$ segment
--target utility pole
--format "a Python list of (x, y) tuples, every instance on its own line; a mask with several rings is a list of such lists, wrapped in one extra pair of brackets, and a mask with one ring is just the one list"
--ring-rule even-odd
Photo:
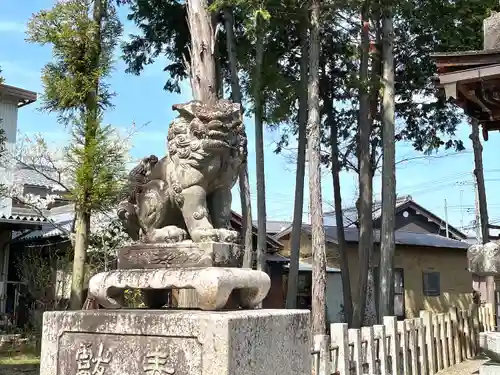
[(449, 238), (449, 231), (448, 218), (448, 214), (447, 201), (445, 198), (444, 202), (445, 216), (445, 223), (446, 233), (446, 237)]
[(478, 243), (483, 243), (483, 240), (481, 230), (480, 214), (479, 205), (479, 198), (477, 181), (473, 172), (474, 189), (475, 195), (474, 193), (475, 199), (475, 224), (476, 238)]

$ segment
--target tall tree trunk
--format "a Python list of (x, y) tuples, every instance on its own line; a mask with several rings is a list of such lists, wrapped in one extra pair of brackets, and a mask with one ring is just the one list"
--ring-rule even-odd
[(86, 254), (89, 243), (90, 229), (90, 214), (78, 210), (76, 213), (76, 232), (74, 246), (74, 255), (72, 273), (72, 279), (70, 299), (70, 310), (77, 310), (81, 309), (85, 300), (83, 293), (85, 278), (85, 270)]
[(320, 7), (320, 0), (313, 0), (311, 6), (309, 78), (308, 99), (308, 128), (309, 172), (310, 209), (312, 232), (313, 266), (312, 273), (312, 334), (324, 335), (326, 331), (326, 269), (325, 236), (322, 203), (321, 177), (320, 153), (321, 149), (319, 84), (320, 33), (319, 29)]
[[(83, 204), (76, 205), (76, 231), (74, 245), (74, 256), (72, 274), (72, 281), (70, 297), (70, 309), (75, 310), (82, 309), (84, 302), (83, 292), (85, 277), (85, 267), (86, 255), (89, 244), (91, 209), (87, 197), (89, 197), (93, 182), (92, 163), (93, 165), (91, 144), (95, 139), (99, 124), (98, 117), (99, 113), (98, 100), (99, 77), (96, 75), (94, 85), (87, 95), (85, 102), (85, 109), (81, 111), (82, 119), (85, 123), (85, 141), (83, 153), (84, 153), (82, 171), (86, 174), (81, 187), (84, 200)], [(90, 62), (94, 71), (98, 71), (99, 67), (102, 47), (101, 33), (102, 29), (102, 23), (106, 15), (108, 6), (107, 0), (95, 0), (93, 5), (92, 16), (95, 27), (93, 38), (93, 45), (89, 46), (91, 59)]]
[[(206, 0), (187, 0), (186, 3), (188, 24), (191, 37), (191, 48), (190, 53), (191, 57), (190, 76), (192, 90), (194, 99), (209, 104), (215, 103), (218, 98), (218, 91), (217, 72), (215, 54), (216, 42), (214, 32), (214, 25), (213, 18), (209, 12)], [(197, 293), (193, 290), (187, 289), (182, 289), (178, 291), (178, 307), (190, 308), (197, 307), (198, 303)]]
[[(248, 173), (248, 165), (246, 161), (239, 173), (239, 178), (240, 198), (242, 214), (242, 228), (241, 235), (244, 246), (244, 251), (243, 268), (252, 268), (253, 262), (253, 249), (252, 222), (251, 201), (249, 180)], [(226, 33), (227, 48), (229, 59), (229, 65), (231, 77), (232, 100), (241, 104), (242, 118), (244, 112), (242, 100), (241, 89), (238, 74), (236, 47), (234, 33), (234, 20), (233, 13), (231, 8), (223, 8)]]
[(357, 204), (358, 208), (359, 226), (359, 236), (358, 257), (359, 261), (358, 288), (355, 302), (353, 306), (353, 327), (359, 328), (362, 325), (365, 311), (370, 261), (373, 245), (372, 199), (372, 178), (370, 146), (371, 125), (370, 112), (370, 96), (367, 88), (368, 78), (369, 44), (369, 21), (368, 16), (369, 6), (368, 1), (363, 2), (362, 16), (361, 43), (360, 86), (359, 91), (360, 97), (358, 127), (358, 145), (357, 149), (358, 159), (359, 181), (359, 198)]
[(265, 259), (267, 244), (266, 221), (265, 181), (264, 164), (263, 108), (262, 91), (262, 69), (264, 49), (264, 35), (261, 17), (258, 13), (256, 19), (257, 38), (256, 41), (256, 63), (254, 92), (255, 114), (255, 130), (256, 152), (257, 207), (258, 225), (257, 258), (257, 269), (265, 272), (266, 266), (266, 257)]
[(338, 128), (331, 122), (330, 130), (331, 162), (331, 170), (333, 183), (334, 201), (335, 212), (337, 232), (338, 251), (339, 251), (341, 273), (343, 296), (343, 305), (345, 322), (347, 322), (349, 327), (352, 325), (352, 311), (353, 307), (351, 289), (349, 264), (348, 260), (343, 217), (341, 192), (340, 179), (340, 165), (338, 143)]
[(383, 46), (382, 50), (383, 56), (383, 86), (382, 119), (383, 162), (382, 169), (382, 217), (379, 273), (380, 277), (379, 292), (379, 323), (382, 324), (383, 316), (392, 316), (394, 312), (394, 267), (395, 245), (395, 216), (396, 194), (395, 157), (395, 95), (393, 41), (394, 35), (392, 15), (392, 6), (385, 10), (383, 21)]
[[(474, 174), (476, 179), (478, 200), (479, 204), (480, 225), (481, 233), (481, 239), (483, 244), (489, 242), (488, 215), (486, 193), (483, 166), (482, 152), (483, 150), (479, 135), (479, 126), (476, 119), (471, 119), (472, 132), (469, 137), (472, 141), (474, 154), (474, 161), (475, 165)], [(486, 299), (487, 303), (495, 304), (495, 284), (494, 277), (489, 276), (485, 278), (486, 284)]]
[(212, 19), (208, 9), (206, 0), (187, 0), (186, 2), (188, 23), (191, 37), (191, 70), (190, 74), (191, 84), (194, 99), (207, 103), (214, 103), (217, 99), (217, 87), (215, 53), (215, 37), (213, 27)]
[(300, 249), (300, 239), (302, 231), (303, 204), (304, 196), (304, 184), (306, 161), (306, 143), (307, 122), (308, 78), (309, 42), (307, 33), (308, 27), (308, 12), (304, 9), (304, 20), (301, 24), (301, 32), (300, 36), (301, 40), (300, 83), (298, 118), (298, 148), (296, 178), (293, 221), (292, 225), (290, 262), (287, 288), (286, 307), (290, 309), (296, 308), (299, 271)]

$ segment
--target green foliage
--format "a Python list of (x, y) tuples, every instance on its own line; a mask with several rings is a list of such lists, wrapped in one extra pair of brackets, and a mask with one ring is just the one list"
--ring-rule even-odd
[[(42, 98), (42, 109), (49, 112), (56, 112), (61, 122), (71, 127), (72, 143), (67, 150), (66, 155), (70, 170), (74, 175), (75, 184), (71, 194), (79, 210), (89, 213), (96, 210), (108, 209), (116, 198), (124, 175), (125, 161), (124, 145), (111, 127), (102, 125), (102, 115), (104, 110), (110, 107), (113, 94), (104, 80), (112, 71), (113, 53), (122, 30), (114, 7), (105, 0), (69, 0), (64, 2), (59, 2), (49, 11), (42, 11), (34, 15), (28, 23), (28, 41), (44, 45), (50, 43), (55, 61), (47, 63), (42, 72), (44, 91)], [(95, 20), (95, 7), (100, 4), (102, 16)]]
[[(442, 147), (463, 150), (462, 140), (456, 139), (456, 128), (462, 120), (461, 112), (438, 95), (433, 78), (436, 71), (429, 54), (438, 51), (452, 51), (482, 48), (482, 20), (493, 10), (500, 10), (497, 1), (474, 0), (472, 4), (464, 0), (406, 0), (395, 4), (395, 34), (397, 139), (411, 142), (416, 150), (430, 153)], [(304, 16), (304, 2), (299, 0), (252, 2), (237, 0), (218, 0), (211, 3), (210, 8), (214, 13), (227, 6), (233, 7), (235, 18), (235, 34), (242, 91), (246, 102), (252, 102), (253, 75), (255, 63), (255, 16), (264, 14), (269, 23), (266, 27), (265, 50), (262, 78), (265, 123), (269, 126), (278, 127), (284, 136), (276, 151), (280, 151), (297, 132), (297, 102), (299, 86), (300, 54), (299, 37)], [(361, 84), (370, 87), (378, 81), (360, 82), (358, 77), (359, 65), (359, 14), (362, 1), (346, 2), (340, 1), (322, 10), (322, 23), (321, 38), (322, 44), (321, 65), (326, 67), (322, 75), (326, 81), (334, 83), (327, 88), (329, 100), (334, 102), (334, 116), (323, 117), (324, 142), (328, 140), (329, 126), (336, 126), (339, 130), (345, 160), (355, 151), (358, 113), (358, 91)], [(168, 75), (166, 89), (178, 91), (178, 82), (188, 76), (183, 63), (185, 58), (189, 61), (189, 31), (185, 22), (185, 9), (181, 1), (153, 1), (127, 0), (130, 10), (129, 19), (135, 21), (141, 33), (123, 46), (124, 58), (128, 66), (128, 71), (139, 74), (145, 65), (152, 63), (159, 56), (164, 54), (169, 62), (165, 70)], [(225, 43), (219, 43), (221, 65), (227, 85), (229, 81)], [(380, 120), (375, 115), (372, 144), (377, 150), (380, 145)], [(378, 18), (379, 2), (372, 2), (371, 16), (373, 25), (380, 25)], [(376, 28), (371, 28), (372, 40), (375, 42)], [(224, 41), (225, 31), (219, 32), (219, 41)], [(374, 110), (381, 110), (378, 102)]]
[[(42, 80), (44, 88), (42, 99), (42, 109), (51, 112), (58, 112), (60, 119), (65, 123), (73, 119), (75, 115), (86, 109), (87, 99), (97, 85), (99, 109), (104, 109), (110, 106), (113, 93), (109, 92), (108, 87), (102, 79), (111, 73), (113, 52), (122, 31), (122, 26), (118, 19), (115, 9), (109, 4), (106, 10), (104, 20), (101, 27), (95, 22), (91, 16), (94, 0), (70, 0), (63, 2), (59, 2), (49, 11), (41, 11), (33, 16), (28, 23), (27, 32), (27, 41), (42, 45), (51, 44), (55, 62), (47, 63), (42, 72)], [(100, 44), (94, 41), (100, 32)], [(98, 63), (96, 64), (96, 55), (98, 55)]]

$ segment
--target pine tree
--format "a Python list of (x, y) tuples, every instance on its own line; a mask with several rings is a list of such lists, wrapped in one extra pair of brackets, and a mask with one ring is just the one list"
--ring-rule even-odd
[(80, 309), (84, 301), (83, 291), (85, 271), (86, 252), (89, 245), (90, 223), (92, 213), (106, 209), (114, 204), (121, 187), (124, 175), (125, 159), (121, 146), (113, 138), (113, 129), (109, 126), (104, 126), (102, 117), (105, 109), (110, 107), (112, 94), (104, 80), (110, 73), (112, 66), (112, 54), (122, 30), (114, 8), (107, 0), (68, 0), (56, 4), (52, 9), (35, 14), (28, 23), (28, 41), (43, 45), (48, 44), (52, 46), (54, 61), (45, 65), (42, 72), (42, 79), (44, 90), (42, 97), (42, 109), (48, 112), (56, 112), (60, 121), (71, 128), (72, 143), (67, 149), (67, 157), (72, 167), (74, 175), (74, 188), (71, 195), (75, 203), (76, 219), (74, 238), (74, 255), (70, 305), (71, 309)]

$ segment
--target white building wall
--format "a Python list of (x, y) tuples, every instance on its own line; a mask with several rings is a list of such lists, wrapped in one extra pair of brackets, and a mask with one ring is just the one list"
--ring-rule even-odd
[[(1, 118), (0, 127), (5, 131), (7, 155), (0, 160), (0, 183), (1, 183), (8, 187), (13, 185), (14, 177), (14, 166), (13, 159), (8, 154), (12, 155), (15, 151), (17, 131), (17, 123), (18, 111), (17, 102), (13, 100), (9, 100), (8, 98), (0, 98), (0, 120)], [(12, 202), (10, 198), (2, 198), (0, 201), (0, 215), (11, 216)]]

